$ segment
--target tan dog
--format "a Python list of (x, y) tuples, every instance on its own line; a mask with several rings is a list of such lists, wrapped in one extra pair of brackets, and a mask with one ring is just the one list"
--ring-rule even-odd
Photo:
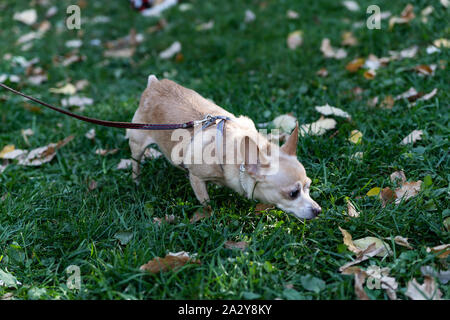
[[(133, 178), (138, 181), (142, 156), (148, 144), (156, 143), (169, 161), (174, 165), (188, 170), (191, 184), (197, 198), (204, 206), (209, 200), (206, 182), (211, 182), (226, 186), (249, 198), (254, 198), (262, 202), (273, 204), (284, 211), (294, 214), (297, 218), (312, 219), (321, 212), (321, 208), (309, 195), (310, 180), (307, 176), (304, 168), (295, 155), (298, 139), (298, 125), (282, 147), (269, 141), (266, 136), (259, 133), (250, 119), (243, 116), (237, 117), (191, 90), (166, 79), (159, 81), (155, 76), (150, 75), (146, 89), (141, 96), (140, 104), (132, 120), (136, 123), (172, 124), (204, 119), (206, 115), (230, 117), (231, 121), (226, 121), (221, 144), (216, 144), (217, 126), (213, 125), (203, 130), (198, 126), (194, 129), (165, 130), (159, 131), (135, 130), (127, 130), (133, 160)], [(199, 162), (194, 160), (195, 148), (202, 154), (208, 153), (215, 161), (203, 160)], [(215, 152), (222, 145), (222, 153)]]

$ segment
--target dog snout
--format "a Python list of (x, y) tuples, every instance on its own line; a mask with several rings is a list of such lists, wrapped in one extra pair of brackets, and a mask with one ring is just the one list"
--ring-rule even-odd
[(317, 217), (321, 212), (322, 211), (321, 207), (316, 207), (312, 208), (312, 211), (313, 215)]

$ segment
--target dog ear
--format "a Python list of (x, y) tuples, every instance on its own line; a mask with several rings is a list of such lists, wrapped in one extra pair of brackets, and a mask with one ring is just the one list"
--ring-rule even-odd
[(262, 174), (261, 169), (269, 165), (269, 163), (265, 156), (262, 154), (261, 149), (255, 139), (249, 136), (244, 136), (240, 142), (240, 150), (243, 161), (243, 164), (248, 174), (257, 179), (262, 178)]
[(298, 140), (298, 129), (299, 131), (298, 125), (298, 121), (295, 128), (284, 144), (281, 148), (282, 151), (289, 155), (296, 155)]

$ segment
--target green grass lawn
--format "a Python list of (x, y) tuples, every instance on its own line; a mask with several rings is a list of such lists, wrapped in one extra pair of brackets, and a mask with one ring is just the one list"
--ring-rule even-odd
[[(328, 104), (344, 109), (352, 115), (351, 122), (337, 117), (337, 127), (322, 136), (304, 136), (299, 141), (298, 157), (313, 180), (311, 194), (324, 209), (319, 219), (303, 222), (278, 210), (256, 215), (255, 204), (226, 188), (209, 187), (214, 214), (192, 225), (189, 220), (199, 207), (186, 175), (162, 158), (145, 162), (140, 186), (135, 187), (129, 170), (116, 170), (119, 159), (131, 157), (124, 130), (96, 127), (97, 137), (93, 142), (83, 136), (92, 126), (46, 109), (29, 111), (20, 97), (0, 90), (0, 149), (11, 143), (20, 149), (33, 149), (75, 135), (75, 139), (58, 151), (54, 160), (39, 167), (24, 167), (12, 162), (0, 176), (0, 269), (14, 275), (22, 284), (15, 289), (0, 287), (0, 296), (12, 292), (15, 299), (41, 298), (48, 299), (355, 299), (353, 276), (343, 275), (337, 269), (355, 257), (345, 248), (338, 226), (349, 231), (355, 239), (370, 236), (382, 238), (400, 235), (409, 238), (413, 251), (388, 240), (394, 255), (384, 258), (373, 258), (360, 264), (364, 269), (371, 265), (390, 268), (399, 285), (397, 293), (402, 300), (409, 280), (416, 278), (422, 283), (421, 266), (446, 269), (449, 261), (440, 259), (425, 248), (449, 243), (450, 236), (442, 221), (449, 216), (449, 78), (447, 69), (448, 49), (432, 54), (426, 54), (426, 47), (439, 38), (449, 38), (449, 14), (438, 1), (412, 1), (417, 17), (407, 25), (397, 25), (390, 31), (385, 18), (381, 30), (354, 27), (352, 23), (365, 21), (367, 5), (378, 4), (383, 10), (398, 16), (409, 1), (360, 1), (360, 12), (350, 12), (338, 1), (237, 1), (191, 1), (192, 10), (180, 11), (176, 6), (163, 14), (169, 24), (162, 30), (152, 33), (147, 32), (159, 19), (143, 17), (128, 7), (127, 1), (86, 1), (88, 7), (82, 8), (82, 30), (67, 30), (63, 24), (70, 1), (50, 1), (58, 7), (58, 14), (49, 19), (53, 27), (27, 51), (22, 51), (16, 40), (33, 29), (13, 19), (14, 13), (30, 8), (30, 1), (7, 0), (0, 5), (0, 73), (20, 75), (21, 82), (8, 84), (58, 106), (64, 96), (48, 92), (59, 83), (87, 79), (91, 85), (77, 94), (95, 99), (82, 114), (102, 119), (130, 122), (150, 74), (169, 78), (200, 93), (235, 114), (246, 114), (257, 123), (266, 122), (281, 114), (292, 112), (301, 123), (310, 123), (320, 118), (313, 106)], [(427, 184), (417, 196), (399, 205), (390, 204), (383, 208), (378, 198), (365, 196), (372, 187), (393, 187), (388, 175), (402, 169), (410, 181), (427, 180)], [(401, 50), (415, 45), (420, 46), (416, 58), (394, 61), (377, 71), (376, 79), (366, 80), (360, 71), (352, 74), (344, 68), (349, 61), (372, 53), (380, 57), (388, 56), (389, 50)], [(139, 271), (139, 266), (156, 257), (179, 251), (195, 253), (202, 263), (155, 275)], [(100, 39), (102, 43), (126, 36), (134, 28), (145, 36), (132, 59), (106, 59), (102, 47), (90, 45), (91, 39)], [(409, 107), (406, 100), (397, 101), (392, 109), (369, 107), (367, 101), (376, 96), (399, 95), (411, 87), (425, 93), (438, 88), (436, 97)], [(8, 53), (15, 57), (40, 58), (38, 65), (48, 72), (48, 81), (36, 87), (27, 83), (24, 69), (3, 58)], [(325, 59), (320, 51), (321, 40), (328, 37), (334, 47), (340, 47), (341, 33), (352, 30), (359, 43), (346, 49), (349, 55), (343, 60)], [(65, 68), (53, 61), (73, 50), (65, 46), (66, 41), (79, 38), (84, 42), (79, 51), (86, 59)], [(77, 264), (81, 269), (81, 290), (68, 290), (66, 267)], [(175, 41), (181, 41), (183, 59), (162, 60), (157, 55)], [(286, 47), (288, 33), (299, 29), (303, 31), (303, 45), (294, 51)], [(434, 75), (423, 77), (409, 69), (421, 64), (438, 64)], [(424, 130), (423, 140), (404, 146), (398, 143), (414, 129)], [(358, 219), (346, 216), (346, 197), (350, 197), (362, 214)], [(227, 240), (250, 242), (246, 251), (224, 249)], [(347, 140), (354, 128), (363, 132), (362, 143), (355, 145)], [(420, 11), (431, 3), (435, 9), (426, 23), (421, 22)], [(94, 154), (97, 148), (120, 149), (119, 153), (104, 157)], [(152, 219), (175, 214), (175, 223), (157, 225)], [(371, 299), (388, 299), (385, 291), (365, 289)], [(133, 238), (122, 246), (114, 235), (127, 231)], [(253, 23), (243, 23), (246, 8), (257, 14)], [(27, 146), (20, 132), (29, 127), (34, 131)], [(196, 26), (214, 19), (212, 30), (197, 31)], [(300, 13), (298, 21), (286, 18), (288, 8)], [(93, 23), (94, 16), (108, 16), (111, 20), (105, 23)], [(450, 299), (450, 287), (440, 284), (443, 298)], [(36, 5), (41, 22), (48, 8)], [(326, 68), (330, 76), (323, 78), (315, 74), (321, 68)], [(98, 181), (97, 190), (89, 191), (89, 180)], [(351, 159), (354, 152), (364, 152), (363, 160)], [(363, 90), (359, 96), (351, 94), (356, 86)], [(309, 282), (319, 283), (316, 290), (310, 290)]]

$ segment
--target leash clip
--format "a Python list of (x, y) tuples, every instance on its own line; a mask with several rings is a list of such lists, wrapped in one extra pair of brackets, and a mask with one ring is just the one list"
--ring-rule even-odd
[(206, 123), (206, 126), (209, 126), (212, 122), (216, 120), (216, 118), (209, 114), (207, 114), (204, 119), (200, 120), (194, 121), (194, 126), (200, 125), (204, 123)]

